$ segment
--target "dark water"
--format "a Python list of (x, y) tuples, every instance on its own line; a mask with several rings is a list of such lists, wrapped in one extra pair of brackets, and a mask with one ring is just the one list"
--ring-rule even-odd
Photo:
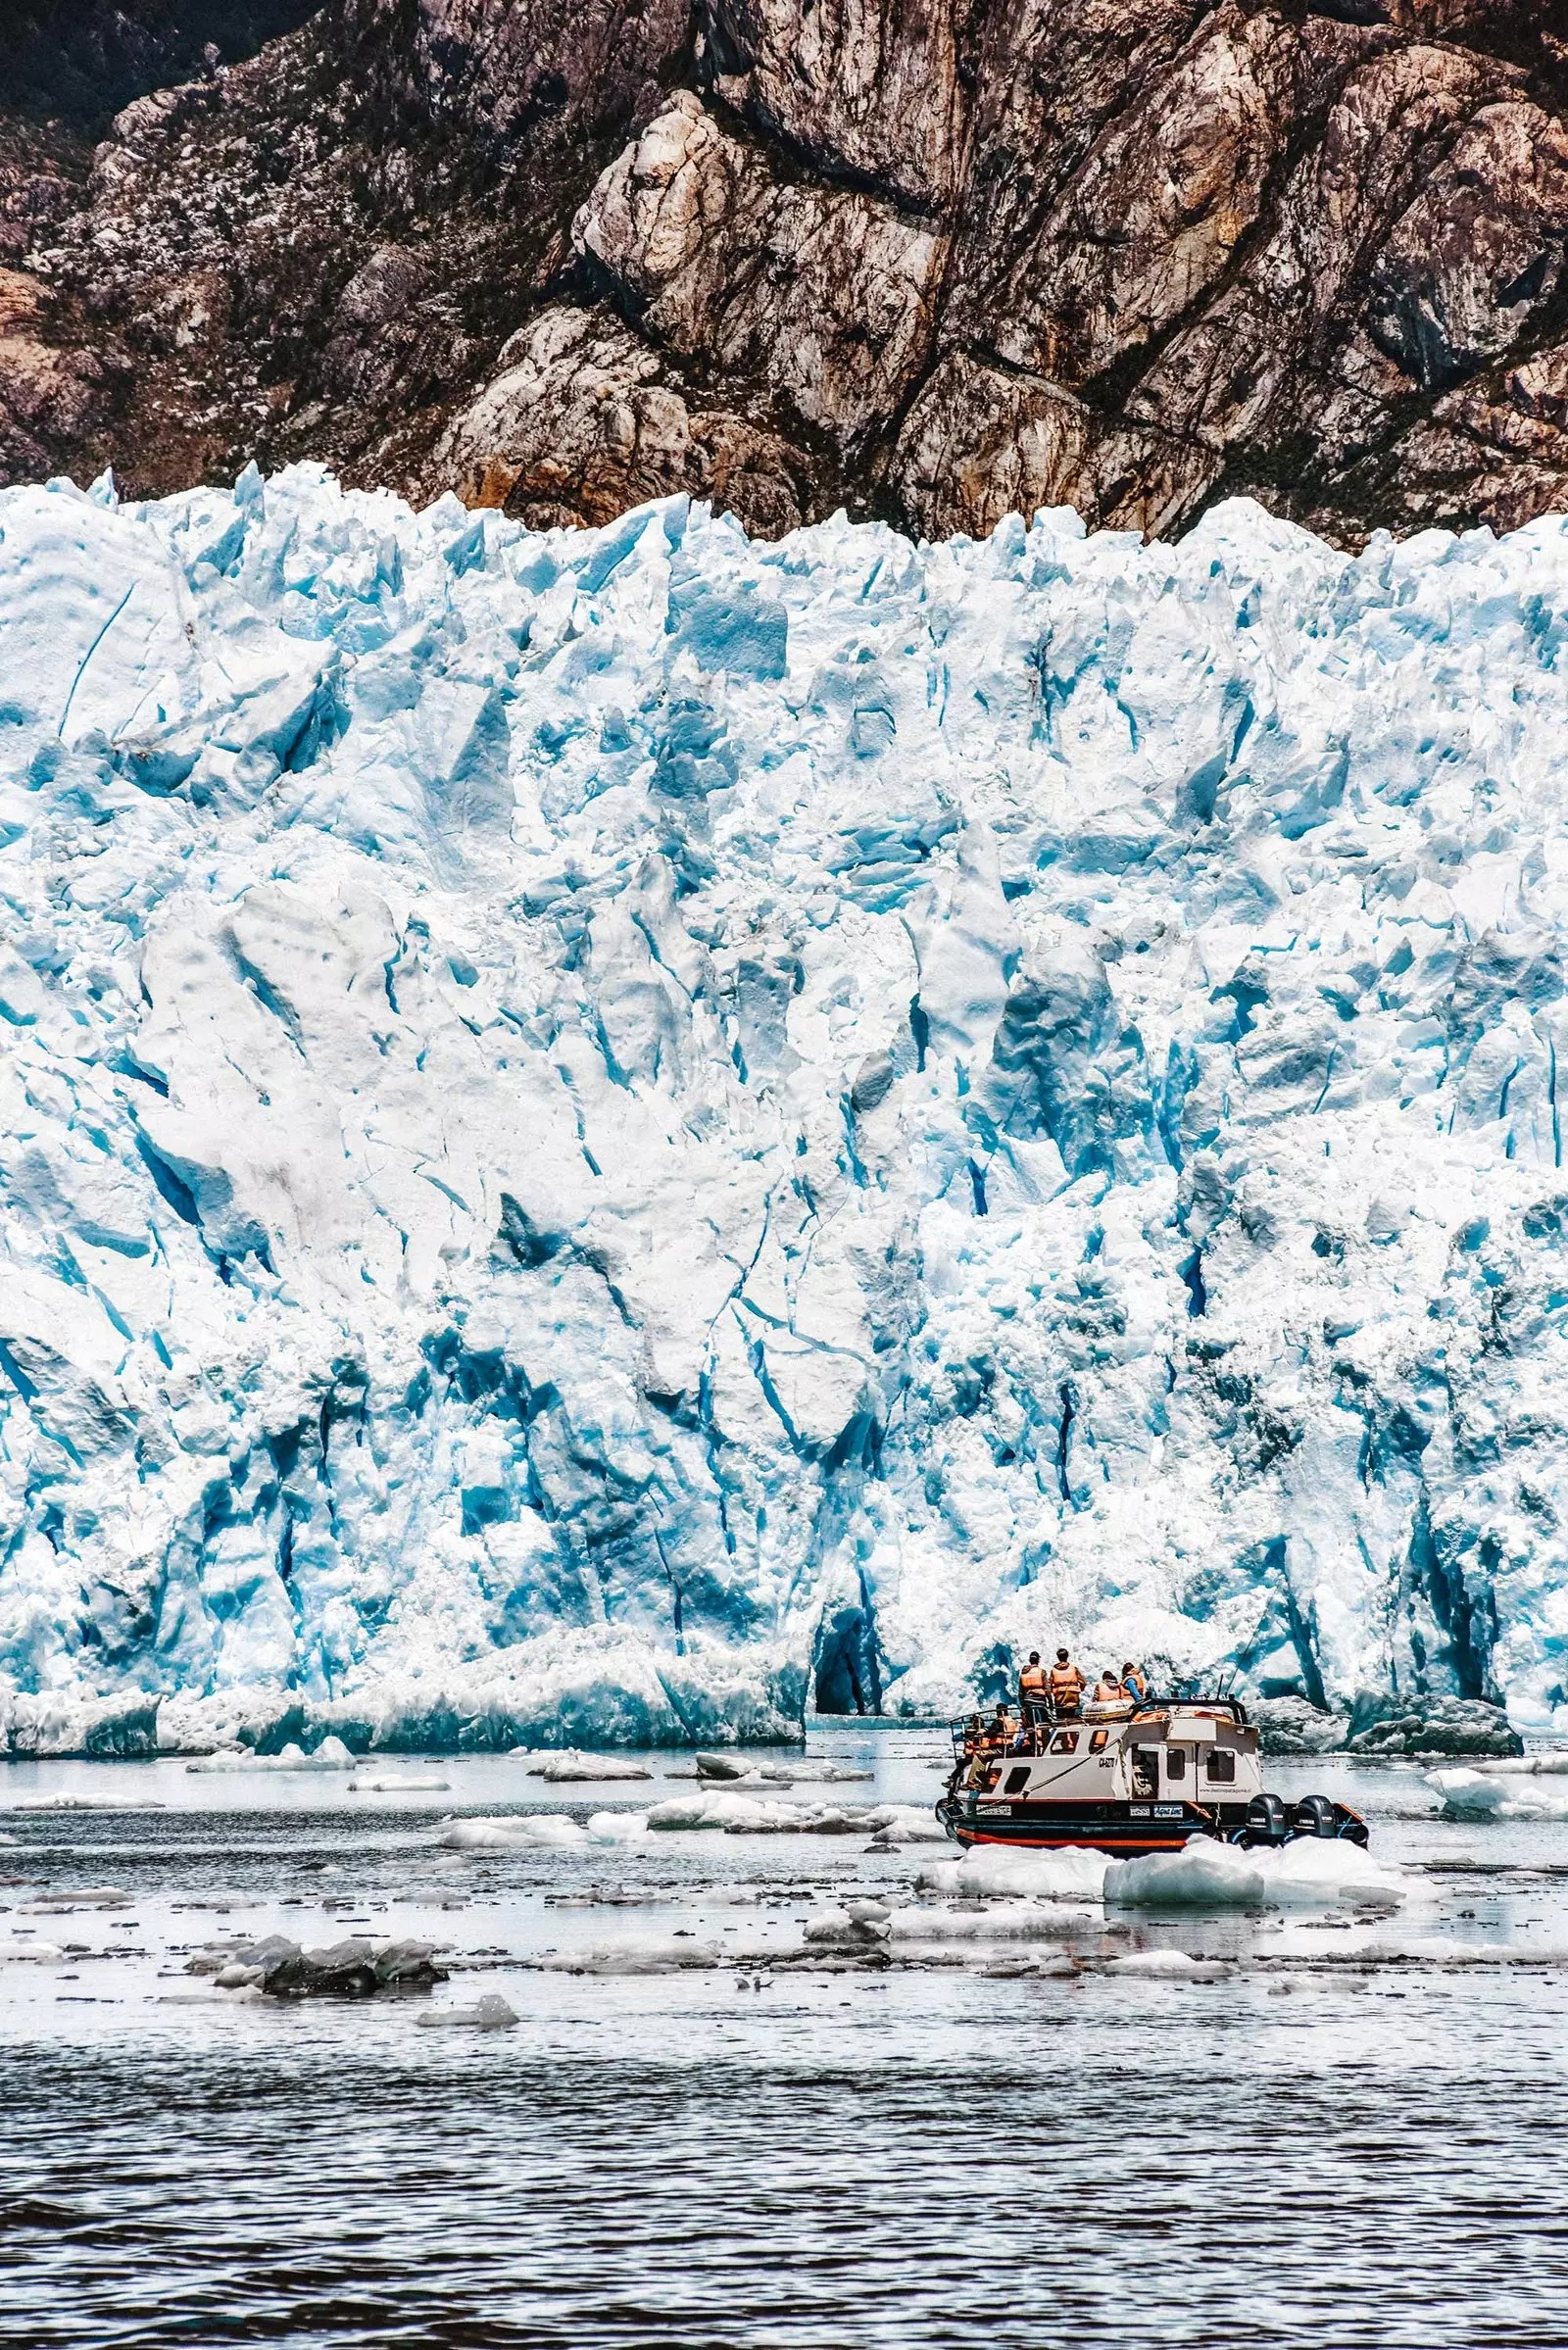
[[(1408, 1862), (1413, 1897), (1396, 1924), (1195, 1918), (1140, 1921), (1116, 1939), (1096, 1912), (1064, 1920), (1061, 1935), (1089, 1957), (1151, 1942), (1238, 1960), (1219, 1982), (1001, 1980), (978, 1971), (994, 1947), (875, 1975), (771, 1975), (764, 1950), (795, 1941), (813, 1891), (911, 1887), (921, 1853), (866, 1854), (859, 1840), (672, 1836), (654, 1852), (451, 1854), (431, 1843), (442, 1811), (527, 1801), (580, 1815), (637, 1791), (524, 1788), (499, 1765), (461, 1765), (452, 1793), (374, 1806), (323, 1786), (251, 1787), (151, 1771), (168, 1811), (9, 1821), (0, 1934), (87, 1945), (49, 1964), (0, 1964), (0, 2334), (7, 2344), (676, 2344), (687, 2350), (859, 2350), (860, 2345), (1046, 2344), (1093, 2332), (1116, 2344), (1562, 2345), (1568, 2338), (1568, 2201), (1561, 2171), (1568, 2021), (1568, 1825), (1445, 1827), (1414, 1775), (1361, 1776), (1378, 1850)], [(330, 1938), (356, 1917), (366, 1932), (442, 1931), (476, 1969), (435, 1996), (448, 2005), (499, 1988), (522, 2021), (494, 2035), (418, 2029), (416, 2003), (326, 2008), (226, 2000), (181, 1973), (187, 1946), (225, 1931)], [(528, 1972), (530, 1952), (678, 1926), (752, 1960), (693, 1974), (599, 1978)], [(929, 1738), (866, 1741), (892, 1793), (927, 1792)], [(37, 1894), (111, 1882), (137, 1895), (129, 1913), (36, 1914)], [(646, 1910), (553, 1907), (550, 1894), (648, 1887)], [(704, 1906), (712, 1884), (752, 1889), (756, 1904)], [(130, 1786), (109, 1767), (68, 1774), (74, 1787)]]

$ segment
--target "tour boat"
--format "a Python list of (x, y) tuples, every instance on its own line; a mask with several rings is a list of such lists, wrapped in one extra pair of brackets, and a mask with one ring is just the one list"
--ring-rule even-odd
[(1088, 1707), (1073, 1717), (1046, 1712), (1007, 1747), (967, 1743), (963, 1725), (954, 1725), (955, 1768), (936, 1814), (959, 1845), (1006, 1845), (1024, 1848), (1084, 1847), (1131, 1855), (1177, 1849), (1196, 1834), (1244, 1844), (1281, 1844), (1296, 1836), (1344, 1837), (1365, 1846), (1369, 1832), (1358, 1814), (1328, 1796), (1313, 1794), (1292, 1801), (1263, 1789), (1257, 1731), (1237, 1698), (1149, 1698), (1139, 1705)]

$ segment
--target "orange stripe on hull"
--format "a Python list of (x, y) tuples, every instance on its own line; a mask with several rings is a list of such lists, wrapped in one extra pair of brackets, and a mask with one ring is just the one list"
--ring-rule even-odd
[(1015, 1849), (1094, 1849), (1179, 1850), (1184, 1848), (1187, 1838), (1155, 1840), (1148, 1837), (1089, 1836), (1055, 1839), (987, 1836), (960, 1833), (956, 1839), (965, 1845), (983, 1844)]

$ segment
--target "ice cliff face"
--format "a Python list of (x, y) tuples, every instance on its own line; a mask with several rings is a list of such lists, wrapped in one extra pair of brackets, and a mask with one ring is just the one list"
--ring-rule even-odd
[(595, 533), (538, 535), (448, 500), (423, 514), (302, 471), (133, 509), (58, 485), (0, 498), (0, 1711), (14, 1744), (161, 1705), (166, 1741), (318, 1719), (357, 1739), (764, 1735), (824, 1709), (959, 1706), (1025, 1646), (1070, 1637), (1095, 1661), (1156, 1651), (1193, 1670), (1234, 1659), (1259, 1689), (1502, 1692), (1527, 1726), (1564, 1703), (1568, 1223), (1557, 1059), (1568, 1045), (1564, 754), (1568, 524), (1337, 552), (1244, 503), (1220, 508), (1178, 547), (1085, 535), (1069, 514), (937, 548), (835, 523), (766, 546), (676, 500)]

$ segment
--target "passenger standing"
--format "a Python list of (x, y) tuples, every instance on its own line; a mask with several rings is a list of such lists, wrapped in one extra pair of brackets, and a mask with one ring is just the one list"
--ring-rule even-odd
[(1057, 1650), (1056, 1660), (1048, 1677), (1049, 1694), (1057, 1717), (1076, 1717), (1080, 1712), (1086, 1677), (1070, 1659), (1068, 1648), (1062, 1647)]
[(1145, 1701), (1148, 1691), (1147, 1676), (1133, 1662), (1124, 1662), (1121, 1672), (1121, 1682), (1126, 1692), (1139, 1706)]
[(1038, 1651), (1030, 1651), (1028, 1663), (1019, 1676), (1019, 1711), (1022, 1724), (1035, 1749), (1039, 1750), (1039, 1734), (1045, 1725), (1049, 1701), (1048, 1679)]

